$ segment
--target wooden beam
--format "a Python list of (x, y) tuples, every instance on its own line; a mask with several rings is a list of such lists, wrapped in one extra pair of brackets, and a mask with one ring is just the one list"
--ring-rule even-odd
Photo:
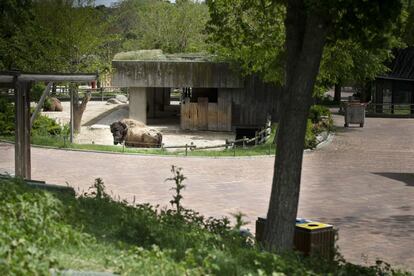
[(18, 78), (19, 80), (24, 81), (43, 81), (62, 82), (66, 81), (73, 82), (88, 82), (93, 81), (98, 79), (98, 75), (96, 74), (21, 74)]
[(29, 92), (31, 87), (31, 83), (18, 81), (16, 76), (15, 78), (15, 115), (16, 119), (15, 140), (15, 175), (22, 178), (27, 179), (31, 179), (31, 165), (30, 142), (30, 103)]
[(42, 107), (44, 103), (46, 98), (49, 94), (53, 85), (53, 82), (49, 82), (47, 86), (46, 86), (44, 91), (31, 117), (30, 122), (30, 127), (34, 126), (33, 125), (33, 123), (38, 113)]
[(14, 72), (12, 73), (0, 73), (0, 83), (13, 83), (17, 76), (17, 81), (30, 82), (48, 81), (57, 82), (63, 82), (67, 81), (72, 82), (88, 82), (93, 81), (98, 79), (98, 74), (41, 74), (23, 73), (19, 74), (19, 73)]

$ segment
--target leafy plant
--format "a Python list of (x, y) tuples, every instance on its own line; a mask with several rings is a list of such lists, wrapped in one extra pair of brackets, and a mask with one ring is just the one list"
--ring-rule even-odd
[(167, 178), (166, 181), (174, 181), (175, 185), (175, 186), (170, 189), (175, 191), (175, 195), (173, 195), (173, 199), (170, 202), (172, 206), (176, 206), (177, 215), (178, 214), (180, 214), (182, 207), (180, 203), (183, 197), (182, 198), (181, 192), (185, 187), (186, 186), (181, 183), (187, 178), (182, 174), (182, 168), (177, 167), (173, 165), (171, 169), (172, 174), (173, 172), (173, 177), (171, 178)]

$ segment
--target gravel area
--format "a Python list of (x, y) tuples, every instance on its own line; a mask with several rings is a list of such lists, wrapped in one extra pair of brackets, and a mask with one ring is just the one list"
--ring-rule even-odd
[[(75, 143), (88, 144), (113, 145), (113, 138), (109, 128), (110, 124), (128, 117), (128, 105), (106, 104), (106, 102), (90, 101), (87, 106), (82, 118), (82, 123), (81, 132), (75, 138)], [(231, 132), (192, 131), (184, 131), (180, 130), (179, 124), (178, 120), (173, 120), (167, 119), (163, 122), (158, 119), (155, 124), (149, 124), (149, 126), (158, 130), (163, 134), (163, 143), (167, 146), (183, 145), (192, 143), (199, 147), (224, 144), (226, 139), (231, 140), (235, 140), (235, 134)], [(55, 119), (62, 124), (69, 123), (70, 117), (70, 109), (69, 102), (62, 102), (63, 112), (42, 112), (42, 114)], [(92, 121), (95, 123), (91, 125), (87, 123)], [(107, 114), (110, 110), (114, 111)]]

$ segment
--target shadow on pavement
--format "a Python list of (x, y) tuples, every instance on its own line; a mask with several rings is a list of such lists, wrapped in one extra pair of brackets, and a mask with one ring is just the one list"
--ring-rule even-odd
[(375, 172), (377, 173), (373, 173), (373, 174), (389, 178), (393, 180), (399, 181), (404, 183), (408, 186), (414, 187), (414, 173), (401, 173), (383, 172)]

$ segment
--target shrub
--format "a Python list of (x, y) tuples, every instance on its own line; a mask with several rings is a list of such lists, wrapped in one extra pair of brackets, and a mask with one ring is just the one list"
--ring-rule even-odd
[(56, 135), (60, 135), (62, 132), (62, 126), (59, 125), (55, 120), (43, 115), (38, 115), (33, 123), (32, 134), (34, 135), (43, 136), (52, 135), (52, 136)]
[(326, 107), (319, 105), (312, 105), (309, 112), (309, 116), (308, 118), (313, 122), (311, 123), (316, 123), (314, 124), (321, 122), (323, 116), (331, 117), (331, 113), (329, 109)]
[(4, 98), (0, 98), (0, 135), (4, 135), (8, 136), (13, 134), (15, 129), (15, 119), (14, 108), (13, 104), (9, 102)]
[[(364, 267), (347, 263), (340, 257), (330, 262), (301, 256), (295, 253), (278, 255), (263, 251), (244, 237), (234, 228), (229, 227), (227, 219), (206, 219), (198, 213), (181, 207), (179, 214), (176, 210), (162, 209), (146, 204), (129, 204), (125, 201), (114, 200), (106, 191), (102, 179), (97, 179), (91, 189), (76, 198), (62, 194), (45, 192), (30, 188), (18, 180), (0, 180), (0, 275), (50, 275), (52, 269), (58, 272), (64, 269), (114, 272), (123, 275), (373, 275), (410, 275), (392, 269), (389, 265), (379, 262), (373, 267)], [(240, 217), (238, 225), (243, 225)]]
[(305, 148), (308, 149), (312, 149), (316, 147), (317, 143), (316, 136), (314, 130), (314, 124), (313, 124), (311, 119), (309, 119), (308, 118), (307, 123), (305, 138)]
[[(60, 126), (55, 120), (43, 115), (39, 114), (36, 118), (33, 123), (32, 130), (32, 134), (35, 136), (59, 135), (68, 132), (67, 126), (65, 127)], [(0, 98), (0, 135), (9, 136), (14, 135), (15, 127), (15, 109), (13, 103), (9, 102), (5, 98)]]
[(46, 87), (47, 86), (40, 82), (38, 82), (34, 84), (31, 89), (31, 94), (30, 94), (32, 102), (33, 101), (38, 102), (40, 99)]

